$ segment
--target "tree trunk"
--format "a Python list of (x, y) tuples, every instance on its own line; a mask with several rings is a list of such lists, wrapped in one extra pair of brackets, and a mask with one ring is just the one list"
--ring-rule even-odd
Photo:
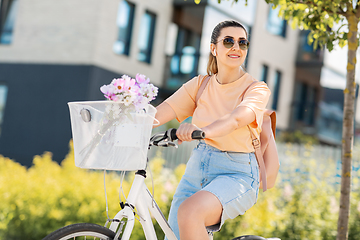
[(356, 53), (358, 46), (358, 41), (357, 37), (358, 25), (359, 20), (354, 14), (350, 13), (347, 18), (349, 24), (348, 43), (348, 60), (346, 82), (346, 87), (344, 91), (344, 110), (343, 117), (342, 140), (342, 152), (341, 156), (342, 164), (341, 185), (340, 208), (339, 212), (337, 240), (348, 240), (348, 225), (350, 209), (351, 178), (351, 166), (354, 132), (354, 117), (355, 95), (355, 91), (356, 87), (355, 78)]

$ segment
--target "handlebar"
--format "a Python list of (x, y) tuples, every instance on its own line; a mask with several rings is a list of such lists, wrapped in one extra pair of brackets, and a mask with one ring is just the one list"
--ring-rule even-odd
[[(192, 133), (192, 139), (196, 139), (200, 140), (205, 138), (205, 133), (201, 130), (194, 130)], [(171, 141), (177, 140), (178, 138), (176, 134), (177, 129), (172, 128), (167, 131), (167, 132), (171, 131), (170, 132), (169, 136), (170, 134)]]
[[(178, 138), (176, 135), (176, 133), (177, 129), (171, 128), (172, 129), (168, 129), (166, 132), (155, 134), (155, 135), (151, 137), (150, 141), (149, 146), (150, 147), (154, 145), (157, 146), (161, 146), (165, 147), (172, 146), (177, 147), (177, 145), (172, 142), (178, 139)], [(192, 134), (192, 139), (199, 139), (197, 140), (203, 139), (205, 138), (205, 134), (203, 131), (199, 130), (195, 130)]]

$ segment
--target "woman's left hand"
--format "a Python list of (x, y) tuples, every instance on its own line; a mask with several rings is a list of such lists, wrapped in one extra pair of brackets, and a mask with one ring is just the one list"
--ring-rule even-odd
[(177, 138), (178, 136), (178, 144), (180, 144), (184, 141), (189, 141), (189, 142), (193, 140), (191, 136), (194, 130), (202, 130), (196, 126), (196, 125), (188, 123), (184, 123), (180, 125), (176, 132)]

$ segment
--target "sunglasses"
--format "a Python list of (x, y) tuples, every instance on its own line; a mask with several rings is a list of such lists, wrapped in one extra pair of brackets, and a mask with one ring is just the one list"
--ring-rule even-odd
[[(215, 43), (221, 42), (219, 41), (223, 41), (224, 48), (225, 47), (229, 49), (233, 47), (235, 43), (234, 39), (231, 37), (226, 37), (222, 39)], [(243, 50), (247, 50), (249, 46), (250, 42), (248, 40), (244, 39), (240, 39), (238, 42), (239, 46), (239, 48)]]

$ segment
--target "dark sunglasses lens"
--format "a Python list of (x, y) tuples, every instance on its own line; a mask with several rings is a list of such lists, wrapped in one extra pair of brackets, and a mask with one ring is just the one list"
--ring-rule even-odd
[(234, 46), (234, 40), (231, 38), (226, 38), (223, 40), (223, 44), (226, 48), (230, 48)]
[(245, 40), (240, 40), (239, 43), (239, 47), (243, 50), (244, 50), (248, 49), (249, 45), (249, 40), (248, 42), (245, 38)]

